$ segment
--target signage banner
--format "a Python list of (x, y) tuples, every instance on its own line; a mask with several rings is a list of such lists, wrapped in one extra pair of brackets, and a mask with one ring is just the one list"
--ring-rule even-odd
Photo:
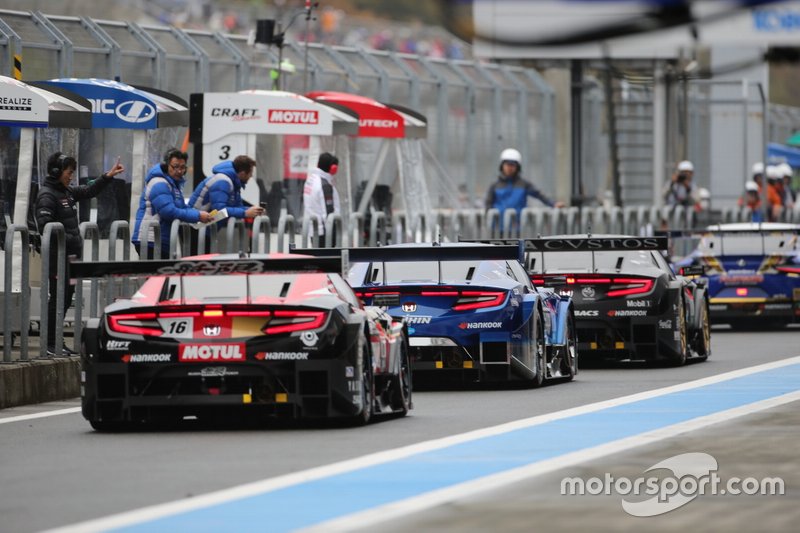
[(157, 129), (157, 104), (130, 86), (110, 80), (79, 80), (61, 79), (44, 82), (72, 91), (89, 100), (92, 107), (92, 127), (97, 128), (124, 129)]
[(12, 79), (4, 79), (0, 84), (0, 125), (9, 126), (36, 127), (47, 127), (49, 118), (49, 110), (47, 100), (25, 84)]
[(333, 135), (333, 115), (323, 106), (307, 99), (284, 93), (275, 95), (252, 93), (206, 93), (203, 98), (203, 124), (202, 139), (204, 144), (208, 144), (230, 134), (250, 133), (255, 134)]

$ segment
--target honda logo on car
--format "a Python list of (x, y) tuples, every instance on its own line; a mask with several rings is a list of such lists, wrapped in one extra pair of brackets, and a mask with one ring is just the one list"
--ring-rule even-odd
[(457, 326), (461, 329), (483, 329), (498, 328), (502, 327), (502, 322), (477, 322), (473, 323), (462, 323)]
[(246, 352), (244, 343), (236, 344), (181, 344), (179, 348), (179, 361), (184, 362), (232, 361), (244, 361)]
[(205, 325), (203, 328), (203, 335), (210, 337), (215, 336), (219, 336), (222, 330), (221, 326), (217, 325)]
[(401, 307), (404, 312), (412, 313), (416, 311), (417, 307), (417, 304), (413, 302), (404, 302)]
[(575, 316), (578, 317), (598, 317), (599, 315), (599, 311), (597, 310), (576, 310), (575, 312)]
[(270, 111), (268, 119), (269, 123), (284, 124), (319, 124), (319, 115), (318, 111), (308, 110), (290, 110), (276, 109)]

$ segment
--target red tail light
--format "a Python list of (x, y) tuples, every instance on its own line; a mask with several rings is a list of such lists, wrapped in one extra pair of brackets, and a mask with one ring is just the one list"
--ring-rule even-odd
[(370, 290), (364, 291), (354, 291), (357, 297), (361, 299), (366, 298), (370, 298), (376, 295), (399, 296), (401, 292), (397, 291), (392, 291)]
[(800, 266), (779, 266), (775, 268), (777, 271), (788, 274), (800, 274)]
[(531, 277), (531, 281), (538, 286), (545, 285), (548, 277), (555, 277), (559, 278), (568, 285), (609, 285), (606, 296), (612, 298), (625, 296), (645, 294), (650, 292), (654, 285), (654, 280), (649, 278), (628, 278), (594, 277), (579, 277), (572, 275), (565, 276), (561, 274), (551, 276)]
[(503, 291), (460, 291), (459, 298), (456, 303), (452, 308), (455, 311), (461, 311), (492, 307), (500, 305), (504, 302), (507, 293)]
[(273, 312), (274, 317), (263, 331), (268, 334), (277, 334), (316, 329), (320, 327), (324, 324), (326, 317), (326, 313), (322, 311), (282, 311), (278, 310)]
[(108, 315), (108, 323), (111, 330), (117, 332), (138, 335), (161, 336), (164, 332), (156, 320), (156, 313), (149, 313), (119, 314)]

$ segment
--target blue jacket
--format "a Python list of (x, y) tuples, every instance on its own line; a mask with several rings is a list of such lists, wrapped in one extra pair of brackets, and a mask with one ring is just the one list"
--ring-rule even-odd
[(205, 179), (196, 187), (188, 204), (195, 209), (208, 211), (226, 209), (229, 217), (244, 218), (246, 209), (241, 198), (241, 190), (243, 185), (239, 179), (231, 161), (225, 161), (215, 165), (212, 169), (213, 174)]
[(510, 178), (499, 176), (497, 181), (488, 189), (486, 200), (486, 209), (495, 208), (500, 211), (501, 217), (506, 209), (511, 208), (515, 209), (518, 213), (527, 206), (527, 197), (531, 196), (538, 199), (547, 206), (553, 207), (554, 203), (548, 198), (537, 188), (531, 183), (523, 179), (518, 174)]
[(145, 180), (145, 185), (140, 198), (140, 204), (137, 211), (134, 231), (132, 237), (133, 244), (137, 246), (144, 240), (151, 247), (154, 240), (153, 230), (148, 231), (148, 235), (143, 235), (146, 223), (150, 220), (158, 220), (161, 230), (161, 247), (169, 247), (170, 241), (170, 228), (173, 221), (177, 219), (185, 222), (194, 223), (199, 221), (200, 214), (198, 210), (186, 206), (182, 193), (182, 188), (185, 180), (176, 181), (171, 178), (160, 163), (150, 169)]

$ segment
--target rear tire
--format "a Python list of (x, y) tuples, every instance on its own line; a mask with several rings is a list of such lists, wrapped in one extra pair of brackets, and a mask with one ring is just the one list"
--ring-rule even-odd
[(701, 311), (700, 330), (696, 333), (697, 337), (695, 345), (695, 351), (698, 353), (698, 360), (705, 361), (711, 353), (711, 338), (708, 305), (706, 300), (701, 307)]
[(364, 333), (362, 332), (359, 337), (357, 348), (359, 351), (357, 358), (361, 363), (361, 395), (362, 409), (361, 413), (352, 418), (352, 423), (356, 426), (363, 426), (370, 422), (373, 412), (375, 399), (374, 380), (370, 350)]
[(565, 356), (568, 359), (563, 359), (561, 365), (561, 371), (568, 381), (572, 381), (578, 373), (578, 360), (577, 339), (577, 335), (574, 323), (574, 319), (572, 315), (570, 315), (567, 322)]
[(536, 388), (541, 387), (545, 381), (546, 369), (546, 352), (544, 336), (544, 325), (540, 315), (537, 310), (534, 321), (533, 330), (535, 333), (535, 343), (533, 347), (534, 351), (533, 356), (535, 375), (531, 382), (531, 387)]
[(399, 417), (406, 416), (408, 412), (412, 407), (412, 372), (405, 337), (402, 337), (401, 357), (399, 374), (392, 378), (393, 395), (392, 398), (392, 406)]

